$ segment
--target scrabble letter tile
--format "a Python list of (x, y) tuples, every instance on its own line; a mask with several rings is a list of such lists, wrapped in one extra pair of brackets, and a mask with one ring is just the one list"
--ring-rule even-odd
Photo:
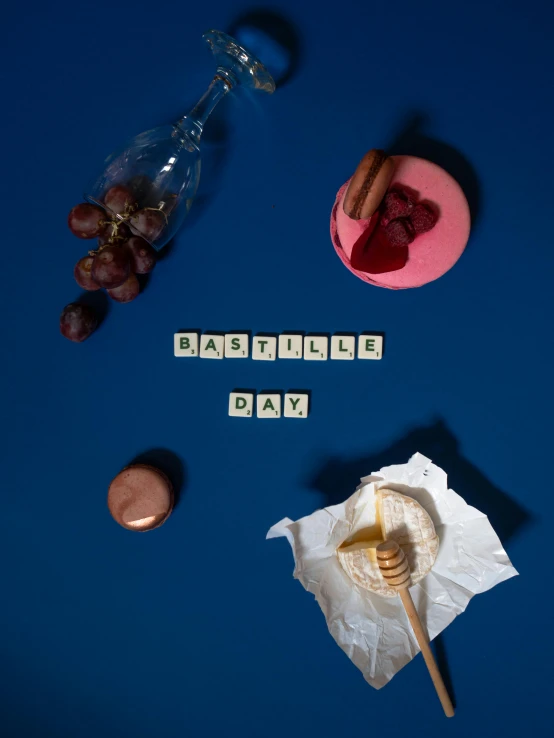
[(378, 335), (360, 335), (358, 342), (358, 359), (371, 359), (378, 360), (382, 358), (383, 337)]
[(224, 359), (224, 335), (206, 334), (202, 334), (200, 341), (200, 358), (217, 359)]
[(289, 418), (306, 418), (308, 415), (308, 394), (302, 393), (286, 393), (284, 399), (284, 417)]
[(253, 394), (247, 393), (231, 392), (229, 398), (229, 408), (228, 415), (234, 417), (252, 417), (253, 413)]
[(177, 357), (198, 357), (198, 333), (194, 332), (182, 332), (174, 334), (174, 355)]
[(355, 357), (355, 336), (336, 335), (331, 336), (331, 359), (336, 360), (353, 360)]
[(276, 359), (276, 353), (277, 341), (276, 337), (260, 335), (258, 335), (253, 338), (252, 355), (252, 359), (257, 360), (265, 360), (272, 361)]
[(278, 349), (278, 355), (280, 359), (303, 359), (303, 339), (302, 335), (294, 334), (279, 334)]
[(304, 360), (327, 360), (328, 356), (328, 338), (325, 336), (304, 336)]
[(248, 334), (230, 333), (225, 335), (225, 358), (247, 358), (249, 355), (249, 338)]
[(266, 393), (264, 394), (258, 394), (256, 399), (257, 403), (257, 417), (262, 418), (281, 418), (281, 396), (278, 394), (270, 394)]

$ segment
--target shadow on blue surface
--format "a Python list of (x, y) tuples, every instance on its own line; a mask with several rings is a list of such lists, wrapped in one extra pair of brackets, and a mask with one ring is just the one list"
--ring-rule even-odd
[(473, 166), (464, 155), (450, 145), (426, 135), (423, 131), (428, 123), (428, 116), (420, 112), (412, 112), (407, 115), (405, 120), (401, 123), (399, 132), (386, 148), (392, 154), (402, 154), (420, 157), (433, 162), (449, 172), (460, 185), (466, 196), (470, 211), (472, 226), (476, 225), (481, 213), (481, 189), (477, 173)]
[[(113, 301), (103, 289), (99, 289), (95, 291), (84, 291), (72, 302), (85, 305), (93, 309), (98, 317), (98, 323), (96, 331), (102, 326), (113, 306)], [(140, 294), (144, 293), (148, 288), (151, 276), (151, 272), (147, 274), (141, 274), (137, 275), (140, 286)]]
[(288, 19), (283, 15), (276, 12), (262, 9), (256, 9), (245, 13), (238, 17), (231, 25), (229, 33), (262, 61), (274, 78), (277, 86), (282, 86), (288, 82), (295, 76), (301, 61), (302, 43), (298, 28)]
[[(175, 240), (173, 237), (157, 254), (157, 263), (158, 263), (164, 260), (171, 254), (173, 249), (175, 245)], [(151, 276), (149, 274), (142, 276)]]
[(321, 492), (324, 497), (324, 506), (338, 504), (349, 497), (361, 478), (385, 466), (404, 463), (416, 452), (422, 453), (447, 472), (449, 485), (471, 505), (487, 514), (500, 539), (504, 543), (510, 540), (521, 527), (531, 522), (532, 516), (529, 512), (493, 483), (460, 452), (458, 440), (442, 419), (438, 419), (430, 425), (412, 430), (388, 448), (356, 459), (327, 459), (309, 482), (309, 486)]
[(96, 330), (98, 330), (108, 315), (112, 307), (112, 302), (104, 290), (99, 290), (93, 291), (84, 291), (73, 302), (86, 305), (94, 309), (98, 317), (98, 326)]
[(141, 453), (132, 460), (129, 464), (143, 464), (155, 467), (165, 473), (172, 483), (174, 492), (174, 509), (178, 506), (180, 499), (186, 488), (187, 484), (187, 474), (186, 467), (182, 459), (176, 454), (168, 449), (156, 448)]

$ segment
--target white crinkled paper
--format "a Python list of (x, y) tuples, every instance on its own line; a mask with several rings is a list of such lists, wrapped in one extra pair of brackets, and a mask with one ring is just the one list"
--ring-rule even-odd
[(425, 508), (433, 520), (440, 542), (438, 557), (430, 573), (410, 590), (418, 612), (432, 639), (451, 623), (458, 614), (464, 611), (472, 597), (517, 574), (487, 517), (475, 508), (470, 506), (453, 490), (448, 489), (446, 473), (421, 454), (417, 453), (405, 464), (386, 467), (362, 480), (355, 493), (343, 503), (319, 510), (295, 522), (286, 517), (270, 529), (266, 538), (286, 537), (292, 547), (295, 561), (294, 577), (300, 580), (305, 589), (314, 594), (325, 616), (330, 633), (372, 686), (381, 688), (420, 651), (399, 598), (385, 598), (358, 587), (347, 575), (338, 561), (335, 549), (364, 526), (364, 510), (377, 489), (385, 487), (414, 498)]

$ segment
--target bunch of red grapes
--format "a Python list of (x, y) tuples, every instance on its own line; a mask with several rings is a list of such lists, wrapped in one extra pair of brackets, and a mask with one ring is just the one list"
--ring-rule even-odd
[[(160, 208), (139, 208), (134, 188), (122, 185), (117, 185), (108, 190), (104, 197), (105, 208), (85, 202), (77, 205), (69, 212), (68, 225), (73, 234), (82, 239), (98, 239), (98, 249), (90, 251), (77, 262), (74, 269), (75, 280), (82, 289), (89, 291), (104, 289), (113, 301), (124, 303), (134, 300), (141, 290), (137, 276), (151, 272), (156, 263), (157, 253), (147, 240), (156, 241), (166, 224), (166, 216), (162, 209), (165, 203), (160, 203)], [(77, 303), (71, 303), (64, 308), (60, 320), (60, 329), (63, 336), (75, 342), (80, 342), (88, 338), (98, 325), (98, 318), (92, 307)]]

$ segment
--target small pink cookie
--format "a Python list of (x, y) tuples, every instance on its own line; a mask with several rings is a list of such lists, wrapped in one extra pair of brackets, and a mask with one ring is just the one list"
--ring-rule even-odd
[(344, 213), (343, 202), (349, 180), (338, 191), (331, 217), (331, 237), (336, 251), (346, 267), (360, 279), (374, 285), (391, 289), (403, 289), (419, 287), (439, 278), (452, 268), (465, 249), (470, 233), (470, 216), (468, 204), (464, 194), (457, 182), (444, 170), (432, 162), (412, 156), (395, 156), (396, 169), (392, 179), (391, 188), (398, 184), (416, 192), (418, 201), (430, 201), (439, 213), (438, 222), (432, 230), (417, 236), (408, 249), (408, 260), (403, 267), (395, 271), (372, 274), (359, 271), (352, 267), (350, 261), (354, 245), (360, 238), (367, 238), (378, 221), (378, 213), (368, 220), (353, 220)]

